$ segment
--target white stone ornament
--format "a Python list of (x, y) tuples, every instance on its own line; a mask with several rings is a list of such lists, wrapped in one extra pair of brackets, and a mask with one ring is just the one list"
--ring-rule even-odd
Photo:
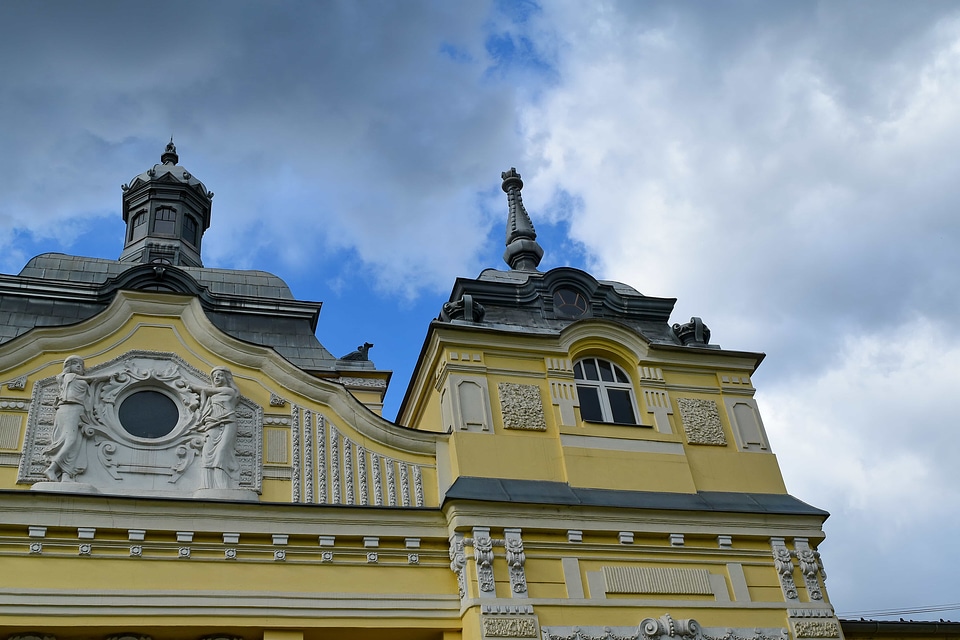
[(38, 381), (34, 386), (17, 482), (32, 485), (34, 490), (256, 500), (262, 483), (262, 409), (240, 393), (228, 368), (214, 368), (209, 378), (174, 354), (134, 350), (88, 370), (80, 356), (68, 356), (59, 375)]

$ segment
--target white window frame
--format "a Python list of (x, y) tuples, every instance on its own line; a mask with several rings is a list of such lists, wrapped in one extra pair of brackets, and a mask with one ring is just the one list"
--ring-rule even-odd
[[(575, 383), (579, 399), (580, 387), (585, 387), (596, 389), (600, 404), (601, 414), (600, 422), (614, 424), (622, 424), (640, 426), (638, 407), (631, 377), (623, 368), (608, 359), (592, 356), (576, 359), (574, 366)], [(609, 398), (609, 390), (622, 390), (627, 391), (633, 413), (633, 422), (616, 422), (613, 418), (613, 412)], [(592, 360), (598, 372), (598, 380), (587, 379), (583, 363)], [(604, 381), (599, 373), (600, 369), (600, 362), (608, 364), (613, 372), (614, 381)], [(585, 421), (598, 422), (595, 420), (583, 417), (581, 403), (581, 416)], [(617, 381), (621, 375), (627, 382)]]

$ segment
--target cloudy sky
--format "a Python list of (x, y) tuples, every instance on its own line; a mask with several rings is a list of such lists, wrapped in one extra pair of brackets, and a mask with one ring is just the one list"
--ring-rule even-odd
[(325, 301), (318, 337), (338, 356), (369, 340), (378, 366), (395, 370), (386, 413), (394, 416), (426, 329), (457, 278), (501, 263), (506, 206), (498, 175), (515, 165), (525, 180), (524, 199), (547, 253), (541, 268), (571, 264), (632, 285), (645, 294), (678, 298), (674, 321), (701, 315), (721, 346), (769, 354), (754, 380), (767, 429), (793, 495), (832, 512), (822, 550), (829, 576), (827, 586), (839, 614), (952, 604), (953, 609), (904, 616), (960, 619), (960, 603), (951, 556), (960, 530), (958, 391), (960, 380), (960, 306), (960, 6), (955, 3), (851, 2), (435, 2), (256, 3), (235, 1), (177, 4), (0, 1), (0, 271), (16, 274), (31, 255), (50, 250), (115, 259), (121, 252), (120, 185), (155, 163), (172, 133), (184, 164), (217, 194), (203, 252), (206, 266), (267, 269), (285, 277), (299, 298)]

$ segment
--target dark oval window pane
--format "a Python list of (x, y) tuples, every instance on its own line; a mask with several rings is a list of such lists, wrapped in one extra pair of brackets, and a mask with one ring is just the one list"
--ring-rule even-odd
[(179, 419), (179, 411), (174, 401), (160, 392), (147, 390), (135, 393), (125, 399), (120, 406), (118, 414), (121, 424), (126, 431), (135, 436), (143, 438), (158, 438), (169, 434), (175, 427)]
[(608, 396), (612, 412), (613, 422), (625, 424), (636, 424), (636, 420), (634, 414), (630, 397), (629, 390), (608, 389)]
[(611, 363), (604, 360), (598, 360), (599, 369), (601, 378), (601, 380), (608, 382), (613, 382), (614, 379), (611, 367)]
[(591, 380), (599, 380), (595, 359), (589, 359), (582, 362), (584, 367), (585, 375), (586, 379)]
[(629, 384), (630, 381), (621, 369), (614, 364), (614, 371), (616, 375), (617, 381), (620, 383)]
[(579, 362), (575, 364), (574, 369), (575, 379), (579, 380), (584, 379), (581, 362), (580, 364)]
[(581, 416), (583, 420), (599, 422), (603, 421), (602, 412), (597, 388), (577, 385), (577, 388), (580, 402)]

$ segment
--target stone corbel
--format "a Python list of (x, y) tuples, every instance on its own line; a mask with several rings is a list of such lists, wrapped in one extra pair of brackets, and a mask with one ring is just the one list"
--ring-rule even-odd
[(521, 529), (509, 528), (511, 529), (504, 529), (504, 543), (509, 570), (509, 574), (511, 583), (511, 590), (514, 597), (527, 597), (527, 584), (525, 576), (525, 555), (521, 533)]
[(785, 544), (784, 538), (774, 537), (770, 539), (775, 566), (780, 582), (784, 596), (787, 601), (798, 601), (798, 594), (793, 575), (794, 567), (791, 554)]
[(825, 581), (826, 575), (821, 562), (819, 553), (811, 548), (807, 539), (803, 538), (795, 538), (794, 545), (796, 550), (794, 554), (798, 559), (800, 567), (810, 599), (819, 601), (823, 600), (823, 596), (818, 577), (818, 573)]

